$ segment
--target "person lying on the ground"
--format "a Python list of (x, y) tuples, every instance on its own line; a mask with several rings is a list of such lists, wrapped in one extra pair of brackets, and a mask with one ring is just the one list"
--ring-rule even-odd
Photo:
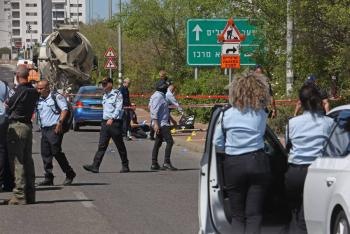
[(135, 113), (136, 105), (133, 103), (131, 103), (131, 105), (132, 109), (130, 109), (131, 119), (131, 124), (130, 122), (131, 128), (131, 135), (135, 137), (136, 138), (147, 138), (147, 136), (146, 132), (150, 132), (150, 128), (147, 124), (143, 123), (138, 123), (136, 112)]

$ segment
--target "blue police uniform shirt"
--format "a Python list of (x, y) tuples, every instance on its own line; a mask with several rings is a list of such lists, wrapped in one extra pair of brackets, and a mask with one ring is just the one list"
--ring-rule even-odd
[[(332, 127), (334, 123), (333, 119), (324, 115), (320, 113), (313, 113), (306, 111), (301, 115), (293, 118), (289, 120), (289, 139), (292, 143), (292, 147), (289, 153), (289, 163), (300, 165), (307, 164), (311, 164), (317, 157), (322, 156), (324, 145), (330, 134)], [(288, 139), (288, 130), (286, 130), (286, 143)]]
[(57, 124), (60, 118), (60, 114), (59, 112), (64, 110), (68, 110), (67, 102), (65, 98), (60, 94), (56, 94), (56, 100), (57, 104), (60, 109), (56, 109), (55, 103), (52, 97), (53, 93), (50, 93), (46, 98), (40, 97), (37, 106), (37, 111), (39, 115), (39, 119), (41, 124), (41, 127), (49, 127), (53, 126)]
[(168, 102), (166, 101), (165, 94), (159, 91), (157, 91), (151, 96), (149, 106), (150, 110), (151, 120), (158, 120), (158, 125), (159, 123), (160, 127), (166, 126), (170, 126), (169, 121), (169, 113)]
[(105, 93), (103, 96), (103, 102), (102, 100), (103, 108), (103, 120), (115, 119), (114, 120), (122, 119), (123, 113), (123, 97), (120, 91), (116, 89), (112, 89), (109, 93)]
[[(221, 114), (215, 130), (214, 137), (213, 141), (215, 145), (218, 152), (224, 152), (228, 155), (238, 155), (255, 151), (264, 148), (264, 137), (267, 121), (267, 113), (263, 109), (256, 111), (250, 108), (246, 108), (243, 112), (234, 107), (232, 107), (224, 112), (223, 119)], [(223, 132), (223, 128), (226, 133)]]
[(178, 111), (182, 111), (183, 110), (180, 106), (173, 93), (168, 89), (166, 95), (166, 99), (169, 105), (172, 105), (176, 107)]

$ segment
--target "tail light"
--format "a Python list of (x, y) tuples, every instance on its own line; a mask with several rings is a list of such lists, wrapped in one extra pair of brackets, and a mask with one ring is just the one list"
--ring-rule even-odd
[(84, 104), (82, 102), (78, 101), (76, 103), (76, 108), (80, 108), (84, 107)]

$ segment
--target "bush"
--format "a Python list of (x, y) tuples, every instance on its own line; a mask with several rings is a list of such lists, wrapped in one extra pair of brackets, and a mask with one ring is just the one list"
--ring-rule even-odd
[[(228, 83), (228, 79), (220, 76), (219, 74), (214, 76), (200, 74), (203, 76), (197, 80), (186, 80), (179, 88), (179, 93), (182, 95), (227, 95), (227, 90), (223, 89)], [(202, 108), (195, 107), (193, 108), (184, 108), (187, 115), (196, 115), (196, 120), (203, 123), (207, 123), (210, 119), (211, 108), (206, 107)], [(204, 98), (202, 99), (180, 99), (181, 105), (194, 104), (206, 104), (223, 103), (227, 103), (227, 99), (208, 99)]]

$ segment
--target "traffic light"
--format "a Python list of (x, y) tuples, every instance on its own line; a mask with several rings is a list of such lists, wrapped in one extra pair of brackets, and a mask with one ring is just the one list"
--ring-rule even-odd
[(31, 32), (31, 24), (27, 24), (27, 31), (30, 32)]

